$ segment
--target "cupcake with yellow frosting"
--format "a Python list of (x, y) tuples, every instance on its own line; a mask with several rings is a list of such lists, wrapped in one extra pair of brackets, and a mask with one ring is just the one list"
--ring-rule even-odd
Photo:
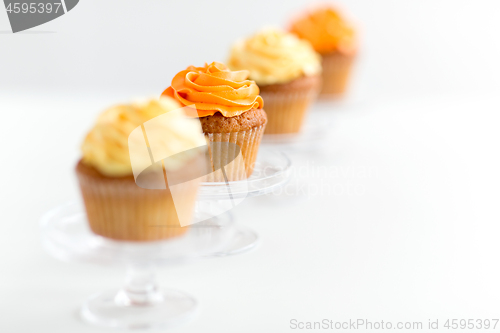
[(309, 107), (319, 91), (321, 80), (321, 68), (320, 57), (306, 40), (301, 40), (292, 34), (275, 28), (267, 28), (246, 39), (236, 42), (231, 50), (228, 65), (232, 70), (248, 70), (250, 74), (249, 78), (255, 81), (259, 86), (261, 95), (265, 102), (268, 121), (265, 134), (276, 134), (295, 133), (300, 131)]
[(192, 108), (199, 119), (208, 145), (210, 163), (213, 172), (209, 174), (208, 181), (216, 182), (244, 180), (252, 174), (261, 140), (267, 121), (266, 113), (263, 108), (264, 104), (263, 100), (259, 93), (259, 88), (254, 81), (248, 80), (249, 72), (245, 70), (237, 71), (231, 71), (222, 63), (214, 62), (203, 67), (191, 66), (175, 75), (170, 86), (162, 94), (176, 99), (184, 106)]
[(291, 24), (290, 31), (299, 37), (309, 41), (317, 52), (321, 54), (322, 58), (323, 73), (322, 88), (319, 96), (330, 97), (337, 97), (343, 94), (346, 90), (351, 70), (357, 51), (357, 38), (355, 30), (336, 10), (330, 7), (321, 7), (306, 14), (294, 20)]
[(165, 239), (181, 235), (186, 232), (193, 212), (200, 176), (203, 172), (204, 155), (195, 149), (205, 144), (200, 125), (185, 116), (178, 101), (168, 98), (115, 106), (102, 113), (82, 144), (82, 157), (75, 168), (85, 206), (90, 229), (96, 234), (116, 240), (131, 241), (149, 241)]

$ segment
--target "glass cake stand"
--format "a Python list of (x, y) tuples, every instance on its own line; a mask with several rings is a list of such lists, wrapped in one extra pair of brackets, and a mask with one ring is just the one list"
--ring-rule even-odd
[(285, 153), (275, 150), (269, 149), (263, 147), (259, 150), (259, 154), (251, 177), (245, 180), (228, 182), (204, 182), (198, 192), (198, 199), (202, 201), (219, 201), (240, 199), (239, 201), (244, 198), (267, 194), (282, 186), (289, 180), (291, 168), (291, 161)]
[(96, 263), (103, 265), (125, 265), (127, 269), (126, 281), (122, 288), (101, 293), (91, 296), (83, 305), (80, 313), (84, 321), (99, 326), (130, 329), (147, 328), (162, 328), (180, 325), (192, 319), (196, 313), (198, 303), (192, 296), (176, 290), (160, 290), (155, 281), (155, 271), (158, 266), (177, 264), (196, 259), (221, 250), (234, 239), (236, 231), (232, 215), (228, 213), (209, 218), (190, 227), (186, 234), (168, 240), (148, 242), (134, 242), (116, 241), (93, 234), (88, 226), (84, 207), (77, 203), (69, 203), (46, 213), (40, 223), (43, 247), (53, 256), (64, 261)]
[(290, 174), (290, 160), (283, 154), (261, 150), (252, 177), (245, 181), (222, 183), (203, 183), (200, 189), (194, 217), (196, 221), (184, 235), (162, 241), (142, 242), (116, 241), (93, 234), (88, 226), (84, 207), (78, 203), (69, 203), (56, 208), (46, 213), (40, 221), (42, 243), (47, 252), (58, 259), (71, 262), (84, 262), (105, 265), (125, 265), (127, 269), (126, 281), (122, 288), (93, 295), (83, 304), (80, 314), (84, 321), (97, 326), (128, 329), (165, 328), (181, 325), (193, 319), (197, 311), (198, 303), (195, 298), (183, 292), (169, 289), (164, 290), (159, 288), (155, 281), (155, 271), (157, 267), (178, 264), (205, 257), (215, 257), (242, 253), (255, 247), (258, 242), (258, 235), (249, 229), (236, 225), (231, 210), (248, 196), (255, 196), (269, 193), (286, 182)]
[[(287, 155), (281, 152), (268, 149), (261, 148), (251, 177), (245, 180), (228, 182), (206, 182), (201, 185), (198, 195), (197, 210), (201, 212), (208, 212), (213, 215), (226, 212), (232, 210), (246, 198), (260, 196), (271, 193), (284, 185), (289, 181), (291, 174), (291, 162)], [(217, 251), (210, 254), (207, 256), (224, 256), (242, 253), (250, 250), (256, 247), (259, 243), (259, 235), (251, 229), (239, 226), (233, 237), (232, 241), (225, 246), (223, 250)]]

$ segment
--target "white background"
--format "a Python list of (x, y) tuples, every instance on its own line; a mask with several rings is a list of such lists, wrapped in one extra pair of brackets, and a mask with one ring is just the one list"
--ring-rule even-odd
[[(298, 177), (288, 188), (291, 192), (301, 185), (307, 192), (246, 200), (235, 212), (240, 222), (257, 230), (264, 241), (259, 249), (249, 254), (163, 269), (159, 277), (162, 285), (189, 291), (202, 302), (199, 318), (177, 332), (290, 332), (290, 319), (302, 321), (365, 319), (373, 321), (424, 321), (439, 318), (441, 326), (447, 318), (470, 319), (500, 318), (499, 204), (500, 47), (500, 1), (352, 0), (339, 2), (359, 27), (362, 43), (350, 93), (343, 102), (314, 108), (315, 117), (332, 119), (331, 135), (321, 152), (292, 152)], [(11, 34), (6, 12), (0, 8), (0, 157), (1, 161), (0, 298), (0, 332), (99, 332), (77, 318), (78, 307), (89, 294), (119, 285), (124, 273), (121, 269), (58, 262), (42, 251), (37, 221), (46, 210), (79, 196), (72, 168), (79, 156), (79, 144), (98, 113), (111, 104), (146, 95), (158, 96), (178, 70), (216, 60), (224, 61), (231, 43), (265, 25), (285, 25), (288, 18), (307, 6), (307, 1), (165, 1), (83, 0), (66, 16), (20, 34)]]

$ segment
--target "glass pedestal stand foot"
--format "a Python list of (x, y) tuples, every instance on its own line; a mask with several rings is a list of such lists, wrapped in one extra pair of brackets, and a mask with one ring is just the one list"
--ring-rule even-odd
[(150, 267), (131, 266), (128, 270), (126, 282), (123, 288), (94, 295), (88, 298), (81, 308), (81, 316), (83, 320), (91, 324), (104, 327), (127, 329), (137, 329), (168, 328), (184, 324), (193, 319), (196, 314), (198, 306), (196, 299), (182, 292), (174, 290), (160, 290), (154, 279), (154, 269)]
[[(223, 206), (222, 211), (233, 209), (247, 197), (251, 197), (262, 196), (271, 193), (283, 186), (290, 180), (291, 174), (291, 162), (287, 155), (278, 151), (261, 147), (259, 151), (259, 154), (251, 177), (246, 180), (227, 182), (208, 182), (202, 183), (199, 191), (197, 211), (214, 216), (218, 215), (213, 212)], [(250, 228), (241, 226), (236, 226), (236, 230), (232, 237), (231, 241), (225, 245), (224, 249), (205, 255), (208, 257), (219, 257), (240, 254), (256, 248), (260, 243), (258, 234)]]

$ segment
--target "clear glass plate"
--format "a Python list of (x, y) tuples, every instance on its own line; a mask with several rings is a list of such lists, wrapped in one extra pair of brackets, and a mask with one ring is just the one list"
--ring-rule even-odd
[(83, 206), (78, 203), (70, 203), (50, 211), (42, 219), (41, 224), (42, 242), (51, 255), (59, 259), (67, 261), (74, 261), (93, 262), (103, 264), (126, 264), (145, 263), (157, 265), (178, 263), (186, 260), (193, 259), (219, 252), (229, 245), (238, 232), (235, 226), (233, 216), (228, 212), (190, 226), (189, 230), (182, 236), (160, 241), (144, 242), (135, 242), (117, 241), (96, 235), (89, 228)]

